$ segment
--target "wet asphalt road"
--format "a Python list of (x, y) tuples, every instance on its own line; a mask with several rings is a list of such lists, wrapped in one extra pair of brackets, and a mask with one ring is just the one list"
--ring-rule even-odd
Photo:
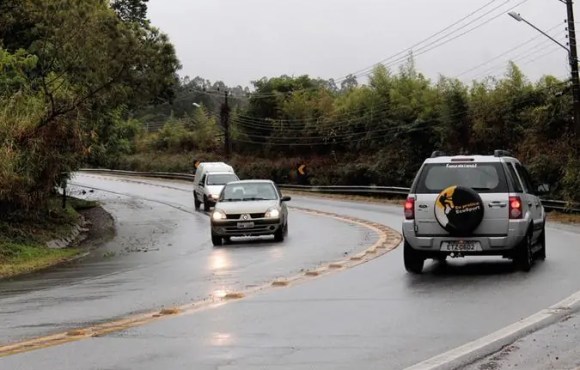
[[(513, 272), (509, 262), (494, 258), (458, 260), (445, 264), (431, 263), (422, 276), (410, 276), (404, 272), (400, 249), (361, 266), (297, 286), (261, 292), (244, 300), (118, 333), (0, 359), (0, 369), (161, 369), (401, 369), (497, 330), (556, 302), (579, 290), (580, 236), (576, 229), (550, 226), (547, 230), (548, 260), (535, 265), (531, 273)], [(297, 198), (292, 201), (294, 205), (354, 216), (400, 228), (400, 209), (396, 207), (304, 198)], [(316, 229), (321, 221), (316, 218)]]
[[(322, 263), (341, 259), (345, 253), (353, 254), (367, 247), (377, 239), (376, 235), (365, 228), (324, 217), (318, 217), (295, 211), (289, 213), (289, 237), (281, 244), (269, 239), (251, 243), (239, 240), (231, 245), (215, 248), (210, 244), (209, 217), (203, 213), (193, 211), (191, 185), (179, 184), (182, 191), (176, 189), (81, 175), (71, 182), (111, 191), (96, 190), (83, 196), (89, 199), (100, 199), (116, 220), (118, 236), (88, 257), (74, 264), (11, 281), (0, 282), (0, 344), (74, 328), (126, 315), (200, 300), (222, 291), (235, 291), (255, 284), (259, 284), (315, 267)], [(72, 193), (81, 196), (79, 192), (83, 188), (72, 185)], [(132, 198), (121, 194), (134, 194)]]

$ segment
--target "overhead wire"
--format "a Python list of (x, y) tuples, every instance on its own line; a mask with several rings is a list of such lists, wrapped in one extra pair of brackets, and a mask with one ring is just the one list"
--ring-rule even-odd
[[(417, 56), (422, 55), (444, 45), (461, 37), (487, 24), (501, 16), (506, 12), (514, 9), (530, 0), (522, 0), (510, 8), (501, 10), (501, 12), (479, 24), (447, 40), (447, 38), (464, 29), (474, 23), (508, 4), (514, 0), (504, 0), (501, 4), (495, 7), (467, 23), (456, 29), (417, 49), (412, 55)], [(404, 53), (410, 51), (415, 47), (420, 45), (440, 35), (486, 8), (500, 0), (492, 0), (459, 20), (421, 41), (413, 46), (391, 56), (374, 65), (360, 70), (335, 80), (334, 83), (340, 83), (350, 76), (361, 77), (371, 74), (375, 67), (390, 61), (387, 66), (393, 66), (399, 64), (408, 60), (408, 56), (396, 59), (392, 62), (391, 60)], [(299, 89), (286, 93), (252, 93), (251, 98), (255, 99), (272, 97), (287, 94), (293, 94), (305, 91), (320, 89), (320, 87), (308, 88)]]
[[(307, 146), (330, 145), (346, 143), (354, 143), (369, 140), (369, 135), (378, 134), (384, 134), (380, 137), (385, 137), (392, 132), (396, 132), (402, 129), (408, 129), (411, 124), (400, 125), (376, 130), (367, 130), (357, 133), (347, 133), (335, 136), (327, 136), (329, 135), (310, 137), (306, 136), (298, 137), (257, 135), (249, 134), (250, 137), (268, 139), (267, 143), (248, 139), (243, 139), (233, 138), (232, 141), (260, 145), (283, 146)], [(543, 92), (549, 90), (562, 87), (569, 83), (569, 81), (562, 81), (562, 82), (534, 90), (535, 93)], [(470, 113), (472, 109), (467, 109), (446, 117), (453, 118)], [(417, 121), (423, 125), (431, 123), (436, 123), (440, 122), (440, 118), (436, 119)], [(522, 102), (533, 101), (536, 99), (535, 95), (521, 101)], [(301, 142), (278, 142), (283, 140), (304, 140)], [(342, 138), (345, 140), (339, 141), (334, 140), (330, 142), (334, 137)], [(417, 128), (421, 130), (431, 129), (432, 127)], [(357, 136), (367, 136), (364, 138), (357, 138)], [(317, 139), (317, 141), (312, 141), (313, 139)], [(307, 142), (309, 139), (312, 142)]]
[[(473, 67), (453, 76), (454, 78), (458, 78), (465, 75), (477, 70), (486, 65), (502, 57), (510, 54), (515, 51), (520, 49), (529, 44), (543, 37), (543, 35), (537, 35), (518, 45), (510, 48), (500, 54), (493, 57)], [(546, 31), (548, 33), (561, 26), (563, 24), (558, 23)]]

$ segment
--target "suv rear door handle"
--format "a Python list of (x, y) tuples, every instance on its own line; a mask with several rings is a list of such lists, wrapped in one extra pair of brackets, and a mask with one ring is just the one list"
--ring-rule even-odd
[(507, 204), (506, 202), (496, 201), (491, 201), (493, 202), (489, 202), (488, 205), (491, 208), (496, 207), (503, 208), (507, 206)]

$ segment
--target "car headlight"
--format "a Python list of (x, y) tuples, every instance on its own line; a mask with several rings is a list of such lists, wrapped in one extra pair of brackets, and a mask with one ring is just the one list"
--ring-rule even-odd
[(266, 218), (279, 218), (280, 216), (280, 211), (276, 208), (272, 208), (268, 210), (265, 215)]
[(223, 211), (219, 210), (214, 210), (214, 211), (212, 214), (212, 220), (217, 221), (225, 220), (226, 219), (226, 215)]
[(217, 194), (210, 194), (209, 197), (214, 200), (217, 200), (219, 197), (219, 195)]

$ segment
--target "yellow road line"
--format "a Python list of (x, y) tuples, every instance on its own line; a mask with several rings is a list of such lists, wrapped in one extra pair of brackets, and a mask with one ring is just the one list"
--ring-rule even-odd
[(312, 280), (320, 276), (356, 266), (376, 258), (396, 248), (402, 242), (402, 236), (397, 232), (383, 225), (351, 217), (347, 217), (332, 213), (295, 207), (291, 208), (312, 215), (334, 218), (333, 219), (364, 227), (371, 230), (380, 237), (374, 244), (353, 258), (346, 258), (309, 271), (282, 279), (277, 279), (272, 282), (236, 292), (227, 292), (221, 297), (212, 297), (177, 307), (167, 308), (114, 320), (97, 325), (73, 329), (63, 332), (8, 344), (0, 346), (0, 358), (21, 353), (64, 344), (89, 338), (103, 336), (111, 333), (123, 331), (134, 327), (141, 326), (170, 317), (185, 315), (205, 309), (219, 307), (229, 301), (235, 301), (246, 297), (253, 293), (275, 287), (284, 287)]

